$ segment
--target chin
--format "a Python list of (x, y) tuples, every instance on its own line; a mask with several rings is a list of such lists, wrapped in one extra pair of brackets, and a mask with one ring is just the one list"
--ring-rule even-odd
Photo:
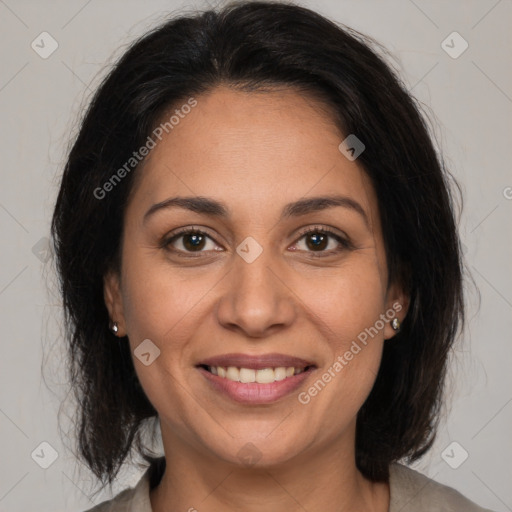
[(300, 453), (300, 444), (297, 439), (287, 433), (283, 432), (282, 437), (276, 436), (271, 439), (268, 434), (272, 430), (267, 430), (260, 435), (243, 435), (232, 438), (220, 440), (210, 445), (209, 448), (213, 455), (231, 464), (244, 468), (265, 469), (285, 464)]

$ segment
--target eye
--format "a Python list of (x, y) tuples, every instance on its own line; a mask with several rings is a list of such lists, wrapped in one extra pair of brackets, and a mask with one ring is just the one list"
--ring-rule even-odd
[[(188, 253), (187, 255), (194, 253), (201, 253), (209, 250), (218, 251), (220, 250), (211, 237), (206, 232), (196, 228), (185, 228), (175, 233), (174, 233), (164, 239), (162, 246), (178, 254), (181, 253)], [(210, 241), (210, 245), (208, 248), (208, 241)]]
[[(309, 252), (311, 257), (319, 257), (328, 256), (353, 247), (351, 243), (341, 235), (326, 227), (318, 226), (313, 226), (301, 232), (299, 240), (294, 244), (300, 248), (292, 248), (293, 251), (298, 250)], [(209, 251), (223, 251), (207, 233), (199, 228), (182, 228), (179, 232), (172, 233), (163, 240), (161, 246), (166, 249), (171, 251), (179, 256), (194, 257), (196, 252), (199, 257), (201, 253)], [(304, 245), (301, 249), (300, 245), (304, 238)]]
[[(342, 236), (328, 228), (320, 226), (315, 226), (307, 229), (301, 233), (301, 236), (295, 246), (299, 246), (299, 250), (304, 250), (312, 253), (311, 256), (318, 257), (326, 256), (343, 251), (352, 247), (352, 244)], [(304, 248), (300, 248), (301, 242), (304, 238)]]

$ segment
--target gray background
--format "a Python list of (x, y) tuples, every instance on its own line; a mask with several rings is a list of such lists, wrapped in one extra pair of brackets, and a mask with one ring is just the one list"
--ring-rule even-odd
[[(69, 447), (74, 443), (67, 431), (74, 411), (71, 398), (58, 408), (67, 395), (64, 367), (64, 352), (59, 321), (60, 307), (46, 247), (50, 216), (70, 136), (76, 132), (77, 120), (99, 80), (129, 42), (161, 20), (166, 12), (207, 6), (206, 2), (65, 0), (40, 2), (0, 0), (0, 73), (1, 153), (0, 226), (1, 230), (0, 311), (2, 353), (0, 379), (0, 511), (80, 511), (111, 496), (105, 493), (89, 500), (94, 479), (75, 459)], [(511, 42), (512, 2), (508, 0), (452, 1), (396, 0), (376, 1), (320, 0), (301, 3), (378, 39), (398, 58), (395, 63), (407, 85), (430, 112), (438, 142), (451, 170), (463, 187), (465, 203), (460, 227), (469, 267), (482, 297), (479, 310), (476, 288), (468, 286), (468, 329), (453, 352), (448, 383), (450, 394), (437, 442), (429, 454), (413, 466), (439, 481), (450, 485), (481, 505), (500, 512), (512, 511), (512, 438), (511, 333), (512, 323), (512, 240), (510, 224), (512, 209), (512, 176), (510, 172), (510, 151), (512, 124)], [(440, 44), (455, 30), (469, 43), (468, 49), (457, 58), (450, 57)], [(45, 30), (59, 43), (56, 51), (44, 60), (30, 45)], [(144, 469), (126, 467), (116, 483), (116, 491), (136, 482)], [(461, 49), (460, 41), (447, 39), (452, 52)], [(46, 469), (39, 466), (51, 463), (54, 449), (58, 458)]]

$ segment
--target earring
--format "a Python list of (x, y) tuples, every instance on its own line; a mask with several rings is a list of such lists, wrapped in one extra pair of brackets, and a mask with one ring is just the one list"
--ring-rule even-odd
[(392, 321), (391, 324), (392, 327), (394, 331), (399, 332), (400, 330), (401, 325), (399, 319), (395, 317)]
[(109, 327), (112, 333), (113, 333), (116, 337), (119, 330), (118, 323), (116, 322), (112, 322), (111, 320)]

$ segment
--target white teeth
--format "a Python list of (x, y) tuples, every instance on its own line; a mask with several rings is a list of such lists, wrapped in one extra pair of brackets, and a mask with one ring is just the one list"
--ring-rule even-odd
[(241, 368), (239, 372), (239, 378), (240, 382), (244, 383), (248, 383), (255, 382), (256, 380), (256, 370), (253, 369)]
[(284, 380), (287, 377), (286, 368), (282, 367), (279, 367), (274, 370), (275, 378), (276, 381)]
[(239, 372), (238, 368), (234, 367), (228, 367), (227, 369), (226, 378), (233, 381), (239, 381)]
[(267, 368), (265, 369), (261, 369), (257, 371), (256, 372), (255, 379), (256, 377), (256, 382), (261, 383), (271, 383), (275, 381), (276, 380), (278, 380), (275, 375), (278, 369), (274, 370), (271, 368)]
[(266, 368), (257, 370), (253, 369), (245, 368), (214, 366), (207, 367), (211, 373), (220, 377), (237, 382), (248, 383), (252, 383), (256, 382), (261, 384), (284, 380), (285, 378), (302, 373), (306, 369), (302, 368), (286, 367)]

